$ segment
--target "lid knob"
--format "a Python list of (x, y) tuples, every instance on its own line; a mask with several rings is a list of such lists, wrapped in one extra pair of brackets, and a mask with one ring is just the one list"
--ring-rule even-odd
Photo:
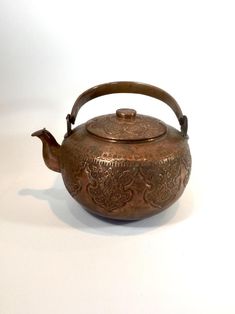
[(134, 119), (136, 116), (136, 110), (132, 109), (125, 108), (121, 108), (121, 109), (116, 110), (116, 115), (118, 118), (125, 119)]

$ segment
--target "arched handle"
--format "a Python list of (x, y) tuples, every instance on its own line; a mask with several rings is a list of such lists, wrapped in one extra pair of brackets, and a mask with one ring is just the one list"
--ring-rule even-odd
[(106, 95), (116, 93), (132, 93), (141, 94), (155, 98), (164, 102), (173, 110), (178, 120), (181, 127), (182, 136), (187, 137), (187, 133), (188, 125), (187, 116), (183, 115), (181, 109), (176, 101), (173, 97), (163, 90), (155, 86), (143, 83), (127, 81), (122, 81), (118, 82), (114, 82), (102, 84), (89, 89), (82, 93), (76, 100), (72, 109), (71, 114), (68, 114), (66, 118), (67, 122), (67, 137), (72, 133), (71, 124), (75, 124), (76, 117), (78, 112), (83, 105), (87, 102), (95, 98)]

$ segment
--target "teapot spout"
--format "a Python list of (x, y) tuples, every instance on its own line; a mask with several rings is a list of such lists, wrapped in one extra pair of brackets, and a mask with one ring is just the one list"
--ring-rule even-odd
[(61, 172), (60, 167), (60, 146), (50, 132), (48, 131), (45, 128), (32, 133), (32, 136), (36, 136), (42, 141), (43, 147), (43, 158), (45, 163), (48, 168), (52, 170), (57, 172)]

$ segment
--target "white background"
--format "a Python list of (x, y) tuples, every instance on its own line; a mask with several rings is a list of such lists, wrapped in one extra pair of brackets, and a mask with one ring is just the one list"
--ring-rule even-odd
[[(104, 314), (140, 313), (155, 314), (235, 314), (235, 262), (234, 243), (235, 235), (234, 174), (234, 110), (235, 50), (234, 46), (235, 14), (232, 1), (225, 0), (221, 1), (148, 1), (106, 1), (0, 0), (0, 226), (0, 314), (42, 314), (61, 313)], [(77, 96), (86, 89), (98, 84), (118, 80), (141, 81), (159, 86), (176, 98), (189, 120), (189, 131), (193, 165), (190, 181), (184, 194), (178, 202), (166, 211), (154, 217), (130, 224), (118, 225), (105, 222), (86, 213), (68, 194), (64, 187), (60, 175), (50, 171), (43, 164), (41, 153), (41, 143), (29, 134), (43, 127), (47, 127), (60, 143), (66, 130), (65, 118)], [(178, 128), (177, 122), (171, 110), (162, 103), (144, 96), (130, 95), (111, 95), (92, 101), (82, 108), (76, 123), (81, 123), (94, 116), (113, 112), (120, 107), (136, 108), (138, 112), (155, 116)]]

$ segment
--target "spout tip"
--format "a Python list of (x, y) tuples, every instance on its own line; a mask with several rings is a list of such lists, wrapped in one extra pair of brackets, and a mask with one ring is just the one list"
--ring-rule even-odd
[(37, 136), (38, 137), (45, 133), (46, 129), (47, 128), (42, 128), (44, 129), (41, 129), (32, 133), (31, 136), (34, 136), (32, 137)]
[(42, 142), (43, 146), (43, 155), (44, 161), (48, 168), (54, 171), (59, 172), (60, 172), (60, 146), (50, 132), (43, 128), (31, 134), (31, 136), (35, 137), (35, 136), (39, 138)]

